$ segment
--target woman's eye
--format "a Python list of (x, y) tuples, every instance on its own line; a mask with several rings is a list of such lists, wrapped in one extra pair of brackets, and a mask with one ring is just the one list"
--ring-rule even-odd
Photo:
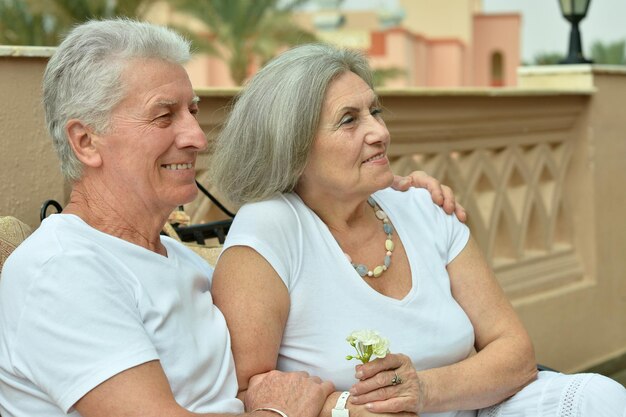
[(352, 122), (355, 120), (352, 116), (347, 116), (342, 119), (341, 120), (339, 124), (340, 126), (351, 123)]
[(370, 114), (373, 116), (380, 116), (382, 113), (383, 112), (381, 108), (374, 108), (370, 110)]

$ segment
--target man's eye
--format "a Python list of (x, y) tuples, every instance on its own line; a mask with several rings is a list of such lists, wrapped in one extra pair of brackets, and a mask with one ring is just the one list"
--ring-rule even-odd
[(190, 114), (191, 114), (195, 117), (197, 117), (198, 113), (199, 113), (199, 109), (197, 108), (190, 108), (189, 110)]
[(383, 112), (384, 111), (380, 108), (374, 108), (370, 110), (370, 114), (373, 116), (378, 116), (382, 114)]

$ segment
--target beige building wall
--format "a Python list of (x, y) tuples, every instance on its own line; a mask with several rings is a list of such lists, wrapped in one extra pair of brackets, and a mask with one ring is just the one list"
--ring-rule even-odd
[[(299, 24), (318, 35), (321, 40), (342, 46), (363, 49), (370, 56), (373, 68), (400, 68), (405, 70), (407, 77), (390, 80), (385, 85), (390, 88), (409, 87), (513, 86), (516, 82), (516, 71), (520, 61), (520, 16), (515, 14), (482, 15), (481, 0), (400, 0), (405, 16), (397, 27), (383, 28), (380, 19), (381, 14), (389, 10), (375, 10), (354, 12), (341, 10), (299, 13), (295, 17)], [(317, 30), (314, 24), (314, 20), (326, 17), (338, 17), (342, 15), (346, 22), (335, 29)], [(498, 83), (492, 82), (492, 55), (499, 51), (503, 57), (502, 72)]]
[(428, 75), (427, 86), (432, 87), (456, 87), (468, 85), (465, 75), (464, 69), (467, 68), (467, 55), (465, 52), (465, 46), (458, 41), (454, 40), (439, 40), (429, 42), (429, 51), (426, 62), (428, 69)]
[[(517, 70), (520, 65), (521, 49), (520, 41), (521, 17), (517, 14), (500, 14), (498, 15), (478, 15), (474, 16), (473, 68), (473, 85), (480, 86), (517, 85)], [(499, 84), (494, 82), (494, 56), (497, 52), (502, 56), (502, 80)]]
[(426, 50), (420, 47), (425, 45), (426, 41), (402, 29), (392, 29), (377, 34), (380, 38), (381, 45), (374, 50), (370, 48), (370, 63), (373, 68), (398, 68), (405, 71), (405, 75), (388, 81), (385, 85), (390, 88), (398, 88), (410, 86), (420, 82), (426, 83), (428, 74), (426, 66), (418, 63), (426, 63)]
[(48, 199), (55, 199), (61, 202), (65, 200), (64, 182), (61, 176), (58, 160), (52, 149), (52, 144), (44, 124), (44, 116), (41, 101), (41, 87), (42, 77), (51, 49), (34, 47), (14, 47), (0, 46), (0, 216), (7, 215), (18, 217), (30, 226), (36, 228), (39, 224), (39, 210), (43, 202)]
[(406, 16), (402, 23), (404, 27), (413, 32), (422, 34), (430, 38), (455, 38), (466, 44), (472, 44), (472, 16), (479, 11), (480, 6), (476, 0), (400, 0), (399, 2), (406, 12)]

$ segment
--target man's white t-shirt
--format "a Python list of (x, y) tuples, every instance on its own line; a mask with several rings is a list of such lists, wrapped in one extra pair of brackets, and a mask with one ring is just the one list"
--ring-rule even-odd
[(15, 250), (4, 266), (0, 283), (0, 414), (4, 417), (46, 417), (78, 415), (71, 407), (90, 390), (120, 372), (149, 361), (158, 360), (163, 368), (178, 404), (193, 412), (242, 413), (244, 405), (236, 398), (237, 386), (228, 330), (222, 314), (213, 304), (210, 288), (212, 269), (204, 260), (175, 240), (165, 237), (160, 238), (167, 251), (167, 257), (94, 229), (75, 215), (55, 214), (44, 220), (39, 228)]

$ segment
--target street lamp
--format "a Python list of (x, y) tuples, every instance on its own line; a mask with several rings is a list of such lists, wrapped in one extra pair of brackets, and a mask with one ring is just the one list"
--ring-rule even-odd
[(588, 60), (583, 56), (581, 38), (579, 28), (579, 23), (586, 15), (591, 0), (559, 0), (559, 2), (563, 16), (571, 23), (570, 39), (568, 56), (559, 63), (564, 64), (569, 64), (592, 63), (592, 61)]

